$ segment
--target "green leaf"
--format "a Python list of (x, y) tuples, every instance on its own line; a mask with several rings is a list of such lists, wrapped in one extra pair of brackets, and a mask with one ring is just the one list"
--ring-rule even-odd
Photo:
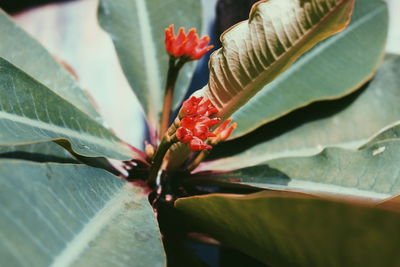
[(55, 142), (43, 142), (37, 143), (24, 145), (12, 146), (0, 146), (0, 158), (15, 159), (22, 159), (31, 161), (42, 162), (47, 162), (70, 163), (79, 163), (75, 158), (73, 158), (69, 152)]
[[(99, 21), (101, 25), (110, 35), (113, 41), (123, 70), (133, 90), (141, 103), (149, 121), (155, 126), (159, 124), (159, 117), (162, 107), (168, 64), (168, 57), (164, 47), (164, 30), (171, 24), (175, 24), (176, 28), (183, 26), (187, 29), (194, 27), (201, 33), (202, 23), (202, 10), (201, 1), (195, 0), (154, 0), (150, 1), (140, 0), (101, 0), (99, 8)], [(194, 68), (193, 62), (184, 67), (181, 71), (178, 79), (174, 101), (176, 107), (183, 97), (190, 82)]]
[(349, 22), (354, 2), (353, 0), (304, 0), (300, 1), (288, 0), (271, 0), (257, 2), (251, 10), (248, 21), (244, 21), (227, 30), (221, 37), (222, 47), (211, 55), (210, 62), (210, 80), (208, 86), (197, 93), (203, 95), (219, 109), (218, 116), (225, 119), (242, 106), (268, 83), (273, 80), (284, 71), (301, 55), (320, 41), (344, 29)]
[(0, 253), (3, 266), (108, 266), (165, 266), (165, 257), (156, 219), (152, 209), (142, 189), (125, 182), (102, 170), (86, 166), (68, 164), (42, 164), (13, 160), (0, 160), (0, 204), (1, 208), (0, 225), (1, 232)]
[(238, 137), (295, 109), (306, 105), (317, 100), (338, 98), (359, 88), (366, 80), (370, 79), (381, 58), (386, 39), (388, 26), (388, 17), (386, 4), (380, 0), (357, 0), (355, 4), (354, 11), (350, 24), (343, 32), (333, 36), (317, 45), (303, 56), (278, 78), (266, 86), (246, 104), (233, 114), (233, 119), (239, 124), (233, 133), (232, 137)]
[(94, 167), (106, 170), (115, 175), (119, 175), (120, 173), (106, 158), (98, 157), (84, 157), (74, 152), (70, 147), (69, 143), (57, 141), (46, 141), (48, 142), (33, 143), (24, 145), (8, 146), (0, 145), (0, 158), (7, 159), (18, 159), (36, 162), (47, 162), (66, 163), (85, 164)]
[(400, 214), (365, 206), (304, 197), (285, 193), (269, 192), (264, 192), (248, 195), (224, 195), (220, 194), (178, 199), (175, 205), (178, 209), (189, 215), (190, 221), (228, 246), (235, 248), (272, 266), (398, 266), (400, 262), (398, 255), (398, 248), (400, 244), (400, 236), (398, 232), (400, 221)]
[(50, 140), (56, 140), (64, 144), (67, 139), (71, 144), (73, 151), (84, 156), (91, 157), (107, 157), (124, 160), (135, 157), (144, 159), (140, 153), (131, 150), (120, 140), (112, 133), (90, 117), (62, 98), (4, 59), (0, 58), (0, 125), (2, 130), (0, 133), (0, 145), (12, 145), (39, 142)]
[(327, 148), (317, 155), (309, 157), (296, 157), (271, 160), (259, 165), (229, 172), (204, 174), (196, 176), (200, 180), (204, 179), (214, 181), (239, 184), (267, 189), (291, 190), (309, 193), (336, 195), (351, 198), (366, 198), (374, 201), (388, 198), (400, 193), (400, 140), (391, 140), (381, 142), (359, 151), (351, 151), (338, 148)]
[(45, 48), (30, 36), (17, 25), (0, 8), (0, 36), (3, 36), (0, 47), (0, 56), (31, 76), (38, 81), (42, 83), (51, 90), (65, 99), (90, 116), (98, 121), (102, 120), (82, 90), (73, 78), (62, 66), (58, 64)]
[[(305, 111), (309, 111), (315, 119), (303, 121), (302, 117), (288, 115), (286, 121), (290, 126), (289, 130), (275, 135), (268, 135), (272, 132), (275, 132), (280, 125), (279, 120), (256, 131), (252, 134), (237, 139), (222, 145), (219, 151), (228, 151), (232, 153), (225, 158), (203, 164), (199, 170), (222, 170), (252, 166), (272, 159), (286, 157), (313, 155), (320, 152), (323, 148), (331, 146), (340, 147), (348, 149), (356, 149), (367, 142), (371, 136), (379, 132), (385, 127), (399, 121), (400, 115), (400, 92), (399, 88), (400, 80), (400, 56), (388, 56), (373, 80), (354, 96), (350, 96), (343, 100), (321, 103), (315, 108), (306, 107)], [(336, 106), (339, 102), (343, 102), (337, 111), (324, 113), (324, 106)], [(300, 113), (303, 117), (308, 113)]]
[(359, 149), (362, 149), (368, 147), (376, 143), (388, 140), (400, 140), (400, 121), (396, 121), (393, 125), (390, 125), (382, 130), (381, 131), (381, 132), (377, 134), (373, 137), (365, 144)]

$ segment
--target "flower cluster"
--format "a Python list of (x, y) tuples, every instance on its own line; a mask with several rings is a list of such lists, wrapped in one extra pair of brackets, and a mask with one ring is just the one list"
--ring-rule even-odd
[(209, 117), (219, 111), (211, 104), (210, 100), (207, 100), (202, 103), (203, 97), (197, 97), (193, 96), (184, 102), (179, 115), (182, 119), (180, 121), (180, 126), (176, 132), (176, 136), (179, 141), (183, 143), (188, 143), (191, 150), (196, 151), (213, 148), (204, 142), (207, 138), (216, 136), (215, 134), (209, 131), (210, 127), (219, 123), (221, 119), (215, 118), (211, 118)]
[(177, 36), (175, 36), (174, 31), (174, 25), (172, 24), (167, 28), (165, 30), (165, 46), (166, 50), (170, 56), (179, 57), (185, 57), (191, 60), (199, 59), (208, 51), (214, 47), (211, 45), (207, 46), (210, 40), (209, 36), (205, 36), (200, 39), (196, 32), (196, 29), (193, 28), (189, 30), (188, 34), (186, 35), (183, 27), (180, 28)]

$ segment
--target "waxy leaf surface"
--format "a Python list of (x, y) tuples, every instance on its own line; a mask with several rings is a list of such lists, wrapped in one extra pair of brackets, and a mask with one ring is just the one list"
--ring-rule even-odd
[(371, 146), (376, 143), (388, 140), (400, 140), (400, 120), (391, 125), (381, 130), (381, 132), (380, 132), (374, 136), (365, 144), (360, 148), (363, 148)]
[[(400, 56), (389, 55), (371, 82), (355, 94), (340, 100), (323, 102), (307, 107), (302, 110), (286, 116), (281, 121), (285, 120), (285, 124), (292, 125), (283, 132), (279, 132), (279, 127), (287, 127), (280, 123), (280, 119), (248, 135), (221, 145), (214, 157), (224, 156), (225, 158), (203, 164), (199, 170), (217, 170), (242, 168), (258, 164), (274, 158), (311, 155), (321, 152), (323, 148), (332, 146), (350, 149), (356, 149), (367, 142), (370, 138), (388, 126), (399, 121), (400, 115)], [(223, 151), (229, 151), (229, 156)], [(311, 116), (312, 119), (303, 119)], [(325, 106), (331, 108), (326, 110)], [(271, 132), (276, 132), (271, 136)]]
[[(201, 1), (195, 0), (154, 0), (150, 1), (142, 0), (101, 0), (99, 7), (99, 21), (101, 25), (110, 35), (113, 41), (123, 70), (133, 90), (141, 103), (149, 121), (155, 126), (158, 122), (162, 106), (168, 66), (168, 57), (164, 45), (164, 30), (171, 24), (175, 24), (176, 33), (180, 26), (184, 26), (186, 30), (195, 26), (200, 34), (202, 27), (202, 10)], [(177, 83), (174, 100), (175, 106), (179, 104), (187, 90), (194, 70), (194, 63), (189, 63), (181, 71)]]
[(46, 49), (17, 25), (0, 9), (0, 36), (3, 36), (0, 43), (0, 56), (31, 76), (38, 81), (44, 84), (45, 86), (65, 99), (97, 121), (101, 121), (99, 115), (82, 90), (72, 76), (59, 64), (55, 60)]
[(225, 119), (242, 106), (268, 83), (273, 80), (284, 71), (301, 55), (320, 41), (344, 29), (349, 22), (353, 7), (354, 0), (270, 0), (268, 1), (261, 1), (253, 6), (249, 16), (249, 20), (237, 24), (221, 35), (222, 48), (214, 52), (211, 56), (209, 65), (210, 69), (210, 79), (208, 85), (196, 94), (205, 95), (219, 110), (218, 116)]
[(359, 151), (351, 151), (339, 148), (327, 148), (317, 155), (309, 157), (296, 157), (271, 160), (259, 165), (228, 172), (198, 174), (195, 179), (206, 183), (215, 182), (222, 182), (267, 189), (292, 190), (309, 193), (333, 195), (350, 198), (362, 198), (373, 201), (379, 201), (400, 194), (400, 140), (386, 140)]
[(71, 143), (72, 150), (79, 154), (89, 157), (107, 157), (124, 160), (132, 158), (141, 158), (140, 154), (132, 151), (119, 139), (107, 129), (71, 104), (31, 77), (6, 60), (0, 57), (0, 145), (11, 145), (31, 143), (52, 140), (57, 140), (60, 142), (67, 140)]
[(165, 266), (165, 256), (156, 219), (145, 193), (141, 189), (123, 181), (112, 175), (102, 170), (86, 166), (70, 164), (42, 164), (16, 160), (0, 160), (0, 205), (1, 209), (0, 224), (1, 233), (0, 250), (2, 265), (7, 266), (144, 266)]
[(21, 159), (38, 162), (48, 162), (71, 163), (79, 163), (66, 149), (54, 142), (41, 142), (32, 144), (9, 146), (0, 146), (0, 158), (13, 159)]
[(398, 266), (400, 262), (398, 255), (398, 248), (400, 244), (400, 236), (398, 232), (400, 221), (400, 213), (395, 213), (367, 206), (323, 200), (292, 193), (263, 192), (249, 195), (227, 195), (219, 194), (179, 199), (176, 203), (176, 207), (188, 215), (190, 221), (228, 246), (235, 248), (272, 266)]
[(292, 110), (318, 100), (338, 98), (359, 88), (361, 84), (371, 77), (381, 59), (386, 40), (388, 24), (388, 17), (386, 4), (380, 0), (356, 0), (354, 10), (350, 24), (343, 32), (335, 35), (317, 45), (305, 54), (286, 71), (272, 82), (266, 86), (246, 104), (233, 114), (233, 119), (239, 124), (232, 137), (240, 136), (260, 126), (286, 114)]

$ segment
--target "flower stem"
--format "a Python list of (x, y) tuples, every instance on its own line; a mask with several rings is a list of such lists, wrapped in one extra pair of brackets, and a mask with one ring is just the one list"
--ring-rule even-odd
[(180, 70), (186, 61), (183, 59), (179, 59), (176, 63), (176, 58), (170, 57), (169, 61), (169, 65), (166, 84), (162, 114), (161, 124), (160, 131), (160, 137), (162, 137), (166, 132), (169, 126), (170, 119), (170, 115), (172, 107), (173, 98), (175, 86), (177, 80), (178, 74)]
[[(194, 159), (186, 169), (186, 170), (190, 172), (194, 170), (210, 153), (210, 150), (202, 150)], [(209, 139), (206, 143), (207, 145), (216, 146), (221, 140), (218, 136), (211, 141)]]
[(186, 170), (190, 172), (194, 170), (209, 154), (211, 152), (208, 150), (202, 150), (195, 158), (186, 169)]
[(154, 187), (156, 185), (156, 181), (158, 173), (162, 164), (164, 157), (171, 145), (177, 141), (175, 135), (172, 136), (172, 137), (167, 134), (165, 134), (153, 158), (152, 163), (150, 168), (148, 182), (150, 187)]

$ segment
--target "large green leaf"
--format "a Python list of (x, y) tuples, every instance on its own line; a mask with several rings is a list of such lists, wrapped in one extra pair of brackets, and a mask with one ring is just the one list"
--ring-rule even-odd
[(353, 0), (304, 0), (300, 1), (292, 0), (271, 0), (257, 2), (251, 10), (248, 21), (244, 21), (231, 28), (221, 36), (222, 48), (212, 53), (210, 61), (210, 80), (207, 86), (197, 93), (206, 96), (219, 109), (218, 116), (225, 119), (242, 106), (261, 89), (289, 67), (297, 58), (320, 41), (345, 28), (350, 19), (354, 2)]
[(343, 32), (333, 36), (314, 47), (297, 61), (284, 73), (265, 87), (245, 105), (232, 115), (233, 119), (238, 123), (238, 127), (234, 130), (233, 136), (240, 136), (258, 127), (287, 113), (291, 110), (308, 104), (317, 100), (337, 98), (357, 89), (364, 82), (371, 77), (372, 73), (375, 69), (384, 49), (387, 32), (388, 17), (386, 4), (380, 0), (356, 0), (354, 10), (350, 24)]
[(275, 159), (259, 165), (230, 172), (199, 174), (196, 179), (222, 182), (239, 184), (268, 189), (279, 189), (300, 191), (321, 194), (340, 195), (352, 198), (367, 198), (375, 201), (391, 197), (400, 193), (400, 140), (391, 140), (381, 142), (359, 151), (351, 151), (338, 148), (328, 148), (317, 155), (309, 157), (299, 157)]
[(62, 66), (57, 63), (47, 50), (18, 26), (0, 9), (0, 36), (2, 36), (0, 44), (0, 57), (5, 59), (34, 78), (42, 83), (47, 87), (73, 104), (82, 111), (99, 121), (101, 120), (98, 114), (82, 90), (71, 76)]
[[(358, 94), (339, 101), (320, 103), (314, 108), (304, 108), (308, 112), (299, 113), (301, 116), (287, 115), (286, 123), (291, 125), (288, 131), (270, 136), (270, 132), (276, 132), (276, 128), (281, 126), (279, 120), (256, 131), (252, 134), (239, 138), (221, 146), (220, 152), (229, 151), (231, 155), (224, 154), (225, 158), (204, 164), (199, 170), (210, 170), (240, 168), (256, 165), (267, 160), (284, 157), (312, 155), (320, 152), (324, 147), (333, 146), (351, 149), (355, 149), (365, 143), (373, 135), (380, 132), (382, 128), (399, 121), (400, 117), (400, 56), (387, 56), (387, 58), (373, 80)], [(336, 106), (338, 102), (342, 102), (339, 110), (335, 110), (324, 113), (325, 106)], [(314, 119), (304, 121), (302, 116), (308, 116), (310, 112)]]
[(0, 203), (1, 209), (0, 224), (1, 228), (0, 255), (3, 266), (123, 266), (165, 266), (165, 257), (156, 218), (146, 196), (141, 189), (123, 181), (102, 170), (86, 166), (67, 164), (42, 164), (13, 160), (0, 160)]
[(0, 138), (0, 145), (11, 145), (38, 142), (48, 140), (68, 140), (71, 144), (74, 151), (79, 154), (90, 157), (108, 157), (118, 159), (129, 159), (133, 157), (143, 158), (140, 154), (132, 151), (113, 134), (97, 122), (71, 104), (25, 73), (4, 59), (0, 58), (0, 123), (1, 127)]
[(400, 214), (370, 207), (291, 195), (286, 193), (263, 192), (244, 196), (238, 195), (225, 195), (219, 194), (179, 199), (176, 203), (177, 208), (189, 215), (191, 221), (204, 231), (217, 238), (224, 243), (273, 266), (398, 266), (400, 262), (398, 255), (398, 249), (400, 245), (400, 236), (398, 232), (400, 221)]
[[(180, 25), (187, 28), (196, 27), (201, 34), (202, 18), (202, 12), (201, 1), (195, 0), (154, 0), (150, 1), (140, 0), (101, 0), (99, 8), (99, 20), (102, 27), (110, 34), (115, 46), (124, 72), (132, 88), (140, 101), (147, 116), (152, 124), (159, 124), (159, 113), (161, 112), (168, 65), (168, 57), (164, 47), (164, 30), (171, 24), (175, 24), (177, 30)], [(174, 100), (175, 106), (181, 101), (188, 87), (194, 68), (194, 63), (186, 65), (180, 73), (177, 84)]]

